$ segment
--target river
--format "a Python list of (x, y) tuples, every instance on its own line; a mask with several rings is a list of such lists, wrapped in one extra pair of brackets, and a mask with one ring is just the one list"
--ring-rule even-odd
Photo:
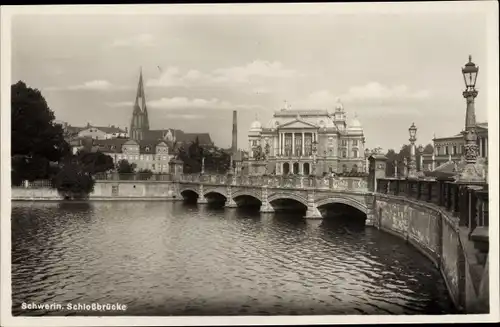
[(104, 315), (100, 313), (69, 310), (24, 310), (21, 303), (118, 303), (127, 305), (127, 310), (108, 313), (114, 315), (252, 315), (379, 314), (444, 314), (455, 313), (440, 273), (425, 257), (404, 241), (347, 217), (326, 218), (322, 220), (307, 220), (294, 213), (263, 214), (247, 209), (228, 209), (178, 202), (155, 202), (33, 203), (13, 202), (12, 217), (12, 269), (13, 315)]

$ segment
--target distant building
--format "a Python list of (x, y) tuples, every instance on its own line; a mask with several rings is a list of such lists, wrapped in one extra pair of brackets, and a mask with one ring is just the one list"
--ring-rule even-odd
[[(268, 148), (269, 154), (267, 160), (269, 173), (273, 172), (279, 175), (294, 174), (308, 175), (313, 173), (313, 163), (316, 159), (316, 174), (321, 175), (325, 173), (364, 172), (365, 159), (364, 148), (365, 141), (363, 128), (356, 116), (348, 123), (343, 106), (338, 100), (334, 113), (327, 110), (293, 110), (286, 108), (274, 112), (273, 118), (265, 127), (257, 120), (251, 124), (248, 136), (249, 142), (249, 159), (245, 160), (244, 165), (249, 167), (249, 173), (252, 174), (252, 165), (256, 169), (252, 163), (258, 161), (259, 152), (264, 153)], [(314, 148), (313, 144), (316, 144), (316, 153), (314, 154)]]
[[(441, 166), (446, 164), (446, 167), (455, 167), (452, 163), (461, 161), (461, 160), (464, 155), (464, 143), (465, 145), (464, 137), (462, 133), (455, 134), (457, 135), (433, 138), (434, 154), (423, 154), (423, 171), (432, 171)], [(479, 148), (479, 158), (484, 160), (488, 158), (488, 123), (476, 123), (476, 132), (478, 137), (477, 144)], [(442, 166), (439, 170), (443, 170)]]

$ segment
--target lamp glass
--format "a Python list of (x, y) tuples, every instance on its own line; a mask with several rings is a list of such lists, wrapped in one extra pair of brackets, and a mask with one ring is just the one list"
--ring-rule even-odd
[(415, 125), (413, 123), (409, 129), (410, 138), (411, 136), (412, 138), (416, 136), (417, 129)]

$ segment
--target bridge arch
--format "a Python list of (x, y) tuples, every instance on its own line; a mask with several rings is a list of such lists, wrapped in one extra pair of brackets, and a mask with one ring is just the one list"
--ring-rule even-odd
[(241, 190), (243, 191), (238, 191), (232, 192), (232, 196), (233, 200), (237, 198), (237, 197), (248, 196), (246, 197), (251, 197), (260, 201), (261, 203), (262, 201), (260, 194), (257, 194), (257, 192), (254, 192), (246, 190)]
[(343, 197), (330, 197), (328, 198), (327, 198), (316, 201), (316, 206), (319, 208), (326, 205), (331, 204), (343, 204), (354, 208), (360, 211), (365, 214), (367, 214), (368, 210), (366, 203), (364, 203), (353, 198)]
[(302, 204), (307, 207), (308, 206), (307, 199), (297, 194), (296, 194), (289, 192), (277, 192), (279, 193), (274, 193), (269, 195), (268, 198), (268, 202), (270, 203), (277, 200), (294, 200), (301, 203)]
[(198, 197), (199, 195), (199, 191), (196, 189), (188, 187), (184, 187), (186, 188), (181, 188), (179, 191), (182, 196), (183, 193), (190, 192), (195, 193)]
[(206, 190), (208, 191), (204, 191), (203, 196), (206, 197), (210, 195), (210, 194), (214, 194), (218, 196), (221, 196), (227, 199), (227, 197), (226, 193), (218, 190)]

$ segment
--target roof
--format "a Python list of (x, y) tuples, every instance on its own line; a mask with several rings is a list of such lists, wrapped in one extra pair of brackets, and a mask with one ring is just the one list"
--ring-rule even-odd
[(76, 133), (78, 133), (84, 130), (91, 128), (95, 128), (104, 132), (108, 134), (117, 133), (125, 133), (125, 131), (118, 127), (114, 126), (98, 126), (88, 125), (84, 127), (80, 127), (67, 125), (66, 128), (65, 126), (67, 132), (71, 134)]
[(158, 140), (163, 140), (166, 134), (170, 131), (173, 137), (174, 136), (176, 141), (182, 143), (187, 143), (194, 142), (198, 136), (200, 144), (205, 145), (209, 145), (213, 144), (209, 133), (185, 133), (181, 130), (171, 129), (162, 129), (160, 130), (153, 130), (145, 131), (143, 135), (145, 140), (151, 140), (149, 141)]
[[(441, 140), (454, 139), (463, 138), (463, 132), (461, 132), (452, 136), (436, 137), (435, 136), (433, 140)], [(476, 128), (488, 130), (488, 122), (482, 122), (480, 123), (476, 123)]]
[(297, 115), (302, 116), (328, 116), (329, 114), (327, 110), (316, 110), (318, 109), (312, 110), (303, 109), (301, 110), (283, 110), (275, 111), (274, 116), (275, 117), (289, 117), (291, 116), (296, 117)]
[[(149, 140), (145, 140), (137, 142), (133, 140), (127, 139), (110, 139), (106, 140), (94, 140), (94, 145), (98, 147), (100, 151), (104, 152), (113, 153), (122, 153), (122, 146), (126, 143), (133, 144), (138, 142), (139, 148), (139, 154), (155, 154), (156, 147), (163, 142)], [(171, 148), (165, 143), (164, 143), (170, 150)]]

